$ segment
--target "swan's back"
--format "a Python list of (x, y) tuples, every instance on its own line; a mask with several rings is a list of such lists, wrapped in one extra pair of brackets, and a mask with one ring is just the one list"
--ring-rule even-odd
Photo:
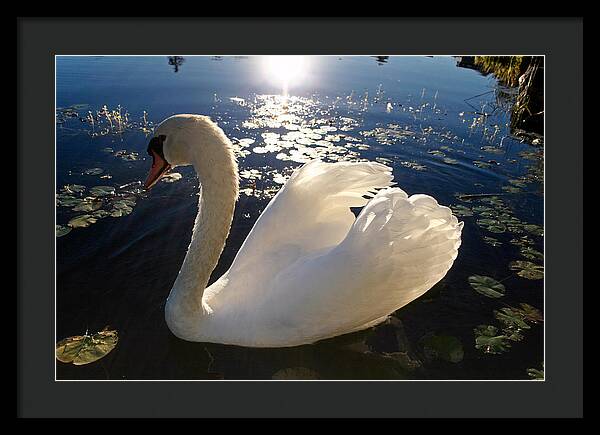
[[(227, 338), (222, 335), (219, 340), (233, 344), (270, 347), (299, 345), (366, 328), (383, 320), (390, 314), (423, 294), (444, 277), (457, 256), (463, 224), (459, 223), (449, 208), (439, 205), (435, 199), (426, 195), (409, 196), (399, 188), (391, 188), (391, 168), (375, 163), (333, 163), (311, 162), (297, 171), (264, 211), (239, 252), (229, 272), (206, 291), (206, 300), (214, 309), (213, 334), (223, 334), (223, 328), (234, 328), (236, 336)], [(356, 220), (348, 207), (364, 207)]]

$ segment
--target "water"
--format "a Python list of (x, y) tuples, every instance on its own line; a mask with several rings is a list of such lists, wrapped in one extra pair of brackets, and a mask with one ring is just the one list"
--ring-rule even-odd
[[(57, 62), (57, 194), (67, 185), (84, 185), (85, 192), (66, 193), (79, 204), (93, 186), (109, 186), (130, 201), (121, 217), (103, 216), (86, 228), (75, 228), (57, 239), (56, 339), (98, 331), (108, 325), (119, 332), (119, 345), (103, 359), (85, 366), (57, 363), (57, 379), (277, 379), (302, 378), (339, 379), (528, 379), (527, 369), (543, 367), (543, 323), (532, 324), (506, 352), (492, 355), (475, 348), (474, 328), (481, 324), (503, 326), (494, 316), (494, 310), (526, 303), (543, 311), (543, 279), (524, 279), (508, 266), (514, 260), (528, 261), (510, 241), (526, 235), (534, 250), (544, 252), (540, 231), (543, 220), (542, 150), (510, 136), (508, 129), (511, 90), (501, 89), (493, 77), (459, 67), (453, 57), (309, 57), (302, 66), (283, 62), (270, 66), (260, 57), (187, 57), (183, 60), (154, 57), (58, 57)], [(284, 349), (253, 349), (202, 343), (189, 343), (173, 337), (164, 321), (164, 303), (186, 252), (196, 211), (198, 183), (191, 168), (176, 169), (183, 177), (174, 183), (160, 182), (148, 193), (140, 192), (138, 181), (144, 180), (151, 162), (145, 152), (152, 126), (176, 112), (209, 114), (236, 144), (241, 174), (241, 193), (229, 239), (211, 282), (226, 270), (262, 210), (293, 169), (315, 156), (330, 161), (369, 159), (391, 165), (397, 183), (410, 194), (428, 193), (445, 205), (475, 208), (474, 216), (461, 217), (465, 224), (459, 256), (445, 278), (427, 293), (394, 314), (394, 321), (364, 332), (328, 340), (315, 345)], [(464, 356), (458, 363), (432, 357), (423, 344), (430, 335), (455, 336), (462, 344)], [(472, 275), (491, 276), (506, 286), (506, 296), (493, 300), (474, 291), (467, 280)], [(518, 218), (498, 233), (485, 224), (486, 213), (496, 214)], [(65, 205), (57, 207), (57, 224), (64, 226), (74, 217), (99, 211), (74, 211)], [(485, 196), (461, 202), (457, 194), (497, 193), (490, 212)], [(121, 111), (123, 125), (96, 114), (105, 105), (109, 111)], [(116, 206), (105, 200), (93, 204), (114, 214)], [(492, 237), (502, 245), (491, 246), (484, 237)], [(85, 172), (96, 167), (103, 171), (93, 176)], [(92, 112), (94, 125), (84, 119)], [(538, 257), (531, 262), (544, 264)]]

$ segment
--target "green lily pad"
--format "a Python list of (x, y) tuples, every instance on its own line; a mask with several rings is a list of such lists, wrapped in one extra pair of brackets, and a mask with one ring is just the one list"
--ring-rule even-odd
[(544, 235), (544, 230), (541, 226), (533, 224), (528, 224), (523, 227), (527, 232), (528, 232), (536, 236), (540, 236), (540, 237)]
[(511, 346), (510, 341), (507, 336), (502, 334), (498, 335), (498, 329), (491, 325), (480, 325), (474, 328), (475, 342), (475, 347), (485, 353), (492, 354), (499, 354), (508, 351)]
[(57, 225), (56, 226), (56, 238), (64, 236), (70, 232), (73, 229), (67, 226)]
[(462, 343), (458, 338), (452, 336), (436, 335), (431, 335), (426, 337), (422, 340), (425, 357), (430, 360), (436, 359), (440, 359), (448, 362), (455, 363), (462, 361), (464, 354)]
[(110, 211), (110, 215), (113, 217), (120, 217), (128, 215), (132, 212), (136, 202), (129, 199), (118, 199), (111, 203), (112, 208)]
[(492, 298), (499, 298), (505, 295), (505, 288), (503, 284), (492, 278), (487, 276), (473, 275), (468, 278), (469, 283), (474, 290), (483, 295)]
[(85, 175), (99, 175), (103, 173), (105, 171), (101, 168), (88, 168), (90, 169), (86, 169), (84, 172)]
[(96, 211), (91, 215), (95, 218), (100, 219), (109, 216), (110, 214), (108, 211), (101, 209)]
[(427, 152), (430, 154), (439, 157), (445, 157), (445, 154), (442, 152), (438, 150), (431, 150)]
[(543, 260), (544, 256), (542, 253), (528, 246), (526, 247), (521, 248), (520, 252), (522, 256), (531, 260)]
[(86, 187), (82, 185), (74, 184), (69, 184), (71, 185), (67, 185), (63, 186), (62, 191), (68, 194), (79, 193), (83, 193), (86, 189)]
[(481, 161), (475, 160), (474, 162), (473, 160), (473, 165), (480, 168), (484, 169), (488, 169), (491, 168), (492, 165), (489, 163)]
[(517, 309), (524, 319), (530, 322), (535, 323), (543, 322), (543, 316), (540, 310), (530, 305), (525, 303), (521, 303), (520, 305), (521, 309)]
[(494, 219), (484, 218), (476, 221), (479, 226), (490, 232), (497, 233), (504, 233), (506, 230), (506, 226), (499, 221)]
[(315, 371), (311, 369), (304, 367), (291, 367), (289, 368), (282, 369), (273, 374), (271, 378), (274, 380), (313, 380), (320, 379), (319, 374)]
[(511, 179), (507, 181), (517, 187), (524, 187), (527, 185), (525, 181), (520, 179)]
[(110, 186), (95, 186), (90, 189), (90, 194), (96, 197), (98, 197), (111, 196), (115, 194), (115, 188)]
[(519, 272), (517, 273), (520, 277), (532, 280), (541, 279), (544, 277), (544, 266), (535, 264), (529, 261), (514, 261), (509, 264), (509, 269)]
[(524, 337), (520, 332), (520, 330), (514, 330), (506, 329), (502, 331), (507, 337), (508, 340), (516, 342), (522, 341)]
[(57, 194), (56, 197), (56, 201), (58, 206), (65, 207), (73, 207), (79, 205), (83, 200), (80, 198), (75, 197), (71, 195), (65, 194)]
[(502, 190), (509, 193), (516, 193), (521, 192), (522, 189), (518, 188), (519, 187), (505, 185), (501, 187)]
[(444, 159), (443, 157), (443, 162), (450, 165), (454, 165), (458, 164), (458, 160), (451, 158), (445, 157)]
[(74, 211), (78, 211), (89, 212), (95, 211), (101, 208), (102, 206), (102, 201), (99, 201), (92, 198), (85, 198), (84, 200), (80, 202), (77, 206), (73, 208)]
[(68, 225), (73, 228), (80, 228), (87, 227), (97, 221), (97, 219), (92, 216), (88, 214), (84, 214), (76, 217), (72, 219), (68, 222)]
[(102, 358), (116, 347), (118, 340), (118, 336), (117, 331), (104, 328), (103, 330), (90, 336), (86, 334), (82, 336), (76, 336), (63, 339), (56, 344), (56, 358), (60, 361), (66, 363), (72, 363), (75, 365), (82, 365), (94, 362)]
[(542, 366), (542, 369), (528, 368), (527, 371), (528, 376), (533, 380), (543, 380), (545, 379), (544, 374), (544, 370)]
[(511, 331), (518, 331), (524, 329), (530, 329), (530, 326), (524, 321), (524, 317), (518, 310), (511, 307), (504, 307), (500, 311), (494, 310), (494, 315), (505, 327), (507, 329)]
[(470, 208), (467, 207), (462, 205), (454, 205), (450, 207), (454, 215), (458, 217), (466, 217), (473, 216), (473, 213)]

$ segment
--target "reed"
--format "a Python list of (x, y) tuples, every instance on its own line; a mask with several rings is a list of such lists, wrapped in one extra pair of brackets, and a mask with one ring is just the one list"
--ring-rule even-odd
[(519, 78), (526, 70), (528, 66), (530, 57), (526, 56), (476, 56), (474, 62), (477, 67), (484, 73), (491, 73), (502, 83), (509, 87), (518, 86), (519, 82)]

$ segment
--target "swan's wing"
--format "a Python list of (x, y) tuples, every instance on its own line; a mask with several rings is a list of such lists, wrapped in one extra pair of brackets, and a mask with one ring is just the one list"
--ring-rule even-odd
[(351, 162), (325, 163), (317, 160), (306, 164), (294, 172), (288, 181), (271, 201), (262, 213), (239, 251), (230, 270), (241, 273), (245, 271), (250, 272), (255, 276), (263, 270), (272, 273), (283, 268), (300, 257), (337, 245), (344, 239), (355, 221), (355, 217), (350, 208), (364, 206), (377, 190), (392, 185), (392, 169), (382, 164), (371, 162)]
[(280, 336), (294, 336), (298, 345), (361, 329), (382, 320), (388, 315), (422, 295), (444, 277), (457, 257), (463, 223), (458, 221), (449, 208), (438, 204), (434, 198), (426, 195), (409, 196), (399, 188), (388, 188), (380, 191), (361, 212), (342, 242), (335, 247), (291, 266), (274, 277), (264, 303), (279, 309), (264, 311), (272, 314), (261, 333), (269, 336), (269, 331), (277, 331), (272, 338)]

